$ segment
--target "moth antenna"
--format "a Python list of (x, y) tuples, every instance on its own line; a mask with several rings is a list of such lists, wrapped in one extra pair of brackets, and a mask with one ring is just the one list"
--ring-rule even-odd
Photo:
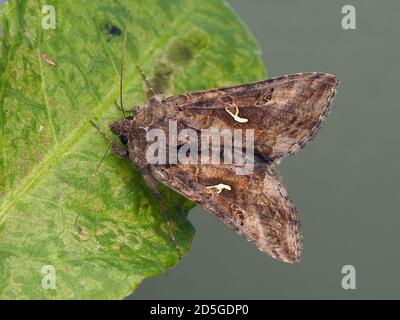
[(156, 93), (152, 86), (150, 84), (146, 77), (146, 76), (142, 70), (137, 64), (136, 67), (140, 74), (147, 87), (148, 87), (152, 94), (152, 96), (156, 95)]
[(116, 108), (120, 111), (123, 117), (125, 118), (125, 113), (124, 111), (120, 106), (116, 100), (114, 100), (114, 104)]
[(120, 101), (120, 110), (121, 110), (124, 117), (125, 119), (126, 117), (125, 110), (123, 104), (123, 74), (125, 58), (125, 52), (127, 39), (128, 33), (129, 12), (129, 10), (127, 10), (124, 34), (123, 45), (121, 49), (120, 69), (120, 91), (119, 95)]
[(130, 113), (134, 113), (134, 112), (133, 108), (132, 110), (123, 110), (120, 106), (116, 100), (114, 100), (114, 104), (115, 106), (118, 110), (119, 111), (120, 111), (124, 118), (126, 118), (125, 114), (129, 112)]

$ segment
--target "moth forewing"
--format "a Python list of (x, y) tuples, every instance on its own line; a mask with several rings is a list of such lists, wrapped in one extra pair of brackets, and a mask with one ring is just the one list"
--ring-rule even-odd
[[(329, 111), (330, 103), (335, 94), (335, 88), (339, 84), (333, 75), (315, 72), (290, 75), (238, 86), (198, 92), (171, 97), (163, 100), (171, 108), (179, 106), (182, 111), (182, 125), (198, 129), (211, 127), (216, 129), (231, 128), (238, 128), (242, 129), (251, 128), (255, 130), (255, 152), (269, 161), (273, 161), (294, 153), (302, 147), (316, 134), (317, 130)], [(246, 119), (247, 121), (238, 121), (238, 119)]]

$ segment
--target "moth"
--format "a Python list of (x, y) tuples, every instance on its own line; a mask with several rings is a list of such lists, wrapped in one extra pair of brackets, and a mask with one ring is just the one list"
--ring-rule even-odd
[[(135, 109), (132, 115), (111, 123), (110, 130), (119, 137), (122, 145), (114, 145), (114, 150), (120, 155), (128, 157), (140, 171), (149, 187), (157, 194), (159, 182), (176, 191), (205, 209), (259, 249), (274, 258), (289, 263), (299, 262), (302, 245), (302, 235), (296, 210), (279, 176), (275, 170), (275, 166), (284, 157), (295, 153), (314, 137), (330, 110), (330, 106), (335, 94), (338, 82), (335, 76), (326, 73), (312, 72), (290, 75), (237, 86), (182, 94), (170, 97), (155, 94), (150, 97), (145, 104)], [(149, 145), (147, 134), (151, 129), (158, 129), (167, 133), (171, 130), (168, 124), (175, 120), (179, 129), (189, 128), (200, 135), (203, 129), (252, 129), (254, 134), (254, 169), (247, 174), (237, 175), (237, 163), (225, 164), (222, 153), (220, 163), (205, 163), (183, 164), (169, 161), (159, 164), (149, 163), (146, 151)], [(183, 141), (178, 141), (178, 149), (183, 146)], [(165, 150), (170, 150), (169, 141)]]

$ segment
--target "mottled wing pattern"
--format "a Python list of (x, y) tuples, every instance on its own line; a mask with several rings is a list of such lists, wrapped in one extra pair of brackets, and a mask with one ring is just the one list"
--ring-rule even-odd
[(163, 102), (181, 110), (178, 121), (184, 127), (190, 127), (196, 129), (211, 128), (222, 129), (227, 128), (250, 129), (255, 129), (255, 152), (270, 163), (275, 161), (286, 155), (292, 154), (304, 146), (316, 133), (329, 111), (331, 102), (335, 94), (335, 88), (339, 83), (333, 75), (322, 73), (301, 73), (239, 86), (192, 93), (175, 96), (163, 100)]
[(286, 190), (277, 174), (265, 164), (257, 164), (253, 173), (245, 176), (236, 176), (234, 165), (222, 165), (218, 166), (208, 165), (179, 165), (169, 166), (157, 165), (151, 167), (151, 174), (159, 181), (197, 203), (250, 242), (256, 245), (258, 249), (277, 259), (290, 263), (297, 262), (300, 256), (302, 237), (300, 233), (300, 225), (294, 206), (288, 198)]
[[(338, 83), (334, 76), (322, 73), (303, 73), (227, 88), (183, 94), (169, 98), (153, 97), (132, 117), (111, 124), (111, 129), (124, 142), (128, 136), (129, 156), (142, 171), (150, 186), (155, 187), (154, 178), (200, 205), (256, 246), (276, 259), (291, 263), (299, 260), (302, 238), (300, 232), (300, 226), (294, 206), (288, 198), (285, 188), (272, 167), (283, 156), (294, 153), (315, 135), (321, 123), (327, 114)], [(184, 164), (148, 165), (145, 154), (147, 142), (145, 138), (147, 132), (153, 128), (158, 128), (167, 133), (169, 120), (177, 121), (179, 129), (194, 128), (199, 134), (202, 129), (254, 129), (256, 161), (254, 171), (246, 175), (237, 175), (235, 164), (216, 164)]]

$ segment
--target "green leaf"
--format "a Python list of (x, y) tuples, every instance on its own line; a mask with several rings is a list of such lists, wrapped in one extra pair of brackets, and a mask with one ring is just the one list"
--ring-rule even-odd
[[(126, 13), (129, 9), (129, 33), (126, 48), (124, 87), (124, 102), (129, 108), (145, 102), (144, 84), (134, 65), (139, 64), (157, 89), (169, 94), (236, 84), (265, 78), (257, 43), (225, 2), (214, 0), (117, 0), (102, 1), (54, 0), (50, 2), (56, 9), (56, 29), (45, 29), (41, 22), (49, 23), (51, 17), (42, 8), (46, 1), (19, 1), (7, 2), (0, 10), (1, 40), (0, 55), (0, 299), (101, 299), (122, 298), (132, 292), (143, 279), (161, 273), (178, 262), (178, 255), (172, 244), (166, 223), (159, 210), (159, 205), (130, 162), (108, 153), (96, 176), (90, 179), (109, 143), (90, 124), (91, 119), (110, 136), (106, 124), (121, 117), (113, 102), (119, 96), (119, 67)], [(185, 217), (192, 204), (172, 191), (165, 191), (165, 199), (179, 245), (185, 253), (189, 249), (194, 231)], [(47, 264), (55, 269), (56, 289), (43, 289), (42, 282), (50, 284), (52, 273), (45, 275)]]

